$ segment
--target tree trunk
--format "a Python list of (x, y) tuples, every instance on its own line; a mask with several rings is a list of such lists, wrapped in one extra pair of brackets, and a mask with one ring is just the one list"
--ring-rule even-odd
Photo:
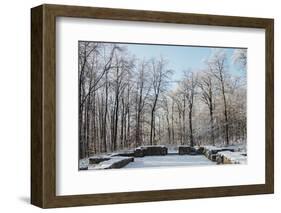
[(94, 147), (92, 148), (95, 150), (93, 150), (96, 155), (97, 151), (97, 145), (98, 141), (96, 135), (97, 137), (96, 124), (96, 93), (94, 89), (93, 96), (92, 111), (92, 138), (91, 143), (92, 143)]
[(183, 103), (182, 118), (183, 121), (182, 122), (182, 127), (183, 141), (184, 144), (187, 143), (186, 131), (185, 122), (186, 121), (185, 116), (186, 101), (185, 97), (183, 97)]
[(215, 139), (214, 130), (214, 126), (213, 111), (212, 103), (211, 101), (211, 105), (209, 109), (210, 109), (210, 117), (211, 129), (211, 133), (212, 145), (215, 146)]
[(183, 145), (183, 138), (182, 135), (183, 137), (182, 130), (182, 117), (181, 119), (182, 115), (181, 117), (181, 111), (179, 107), (178, 108), (179, 125), (179, 131), (180, 129), (179, 134), (180, 140), (180, 144)]
[(122, 97), (122, 102), (121, 100), (122, 105), (121, 118), (121, 124), (120, 139), (120, 145), (123, 150), (124, 146), (124, 126), (125, 112), (125, 108), (124, 97)]
[(171, 116), (172, 122), (171, 120), (172, 124), (172, 143), (175, 144), (174, 135), (174, 100), (172, 100), (172, 112)]
[(151, 126), (150, 131), (150, 145), (153, 145), (154, 141), (153, 140), (154, 136), (153, 138), (154, 126), (154, 109), (152, 109), (151, 114), (151, 123), (150, 128)]
[(167, 124), (168, 138), (168, 143), (171, 144), (171, 130), (169, 118), (169, 114), (167, 112), (166, 118)]
[(194, 147), (194, 142), (193, 133), (192, 118), (192, 105), (189, 109), (189, 124), (190, 138), (190, 146), (193, 147)]
[(115, 103), (114, 118), (113, 135), (112, 146), (113, 144), (113, 151), (116, 151), (117, 147), (117, 138), (118, 126), (118, 122), (119, 106), (119, 85), (117, 85), (117, 88), (115, 96)]
[(224, 110), (225, 126), (225, 133), (226, 141), (226, 145), (229, 145), (229, 127), (228, 120), (227, 105), (226, 101), (225, 90), (223, 80), (223, 78), (221, 82), (222, 86), (222, 90), (224, 105)]
[(106, 71), (105, 78), (106, 78), (105, 83), (105, 109), (103, 121), (103, 135), (102, 133), (103, 139), (103, 152), (107, 152), (107, 130), (106, 132), (107, 125), (107, 121), (108, 105), (108, 74)]

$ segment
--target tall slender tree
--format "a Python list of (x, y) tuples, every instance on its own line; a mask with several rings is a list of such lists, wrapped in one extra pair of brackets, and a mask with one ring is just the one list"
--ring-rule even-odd
[(207, 72), (200, 75), (200, 78), (198, 82), (198, 86), (200, 87), (201, 91), (201, 98), (204, 103), (208, 106), (210, 118), (210, 128), (212, 145), (215, 145), (215, 141), (214, 124), (214, 100), (213, 95), (214, 97), (213, 90), (214, 90), (213, 85), (213, 81), (211, 75)]
[(224, 107), (223, 114), (224, 112), (224, 117), (225, 135), (225, 141), (226, 145), (229, 145), (229, 132), (228, 113), (228, 108), (226, 94), (226, 79), (227, 75), (226, 62), (226, 55), (224, 51), (222, 50), (215, 50), (214, 54), (213, 54), (208, 63), (210, 72), (212, 73), (215, 78), (219, 81), (221, 93), (222, 95)]
[(182, 83), (183, 91), (186, 101), (187, 99), (188, 111), (189, 130), (189, 135), (190, 145), (192, 148), (195, 144), (194, 140), (193, 121), (193, 116), (194, 100), (196, 91), (197, 83), (197, 76), (192, 72), (185, 72), (184, 79)]

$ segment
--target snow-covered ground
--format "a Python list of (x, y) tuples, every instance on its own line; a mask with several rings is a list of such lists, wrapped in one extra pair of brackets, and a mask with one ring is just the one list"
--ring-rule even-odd
[(89, 164), (88, 168), (89, 170), (93, 169), (97, 170), (101, 169), (105, 169), (120, 168), (119, 166), (117, 167), (115, 167), (116, 164), (120, 164), (121, 162), (122, 167), (129, 162), (133, 160), (133, 158), (131, 157), (113, 157), (108, 160), (101, 162), (97, 164)]
[(79, 162), (79, 169), (82, 170), (87, 170), (88, 168), (89, 163), (89, 159), (87, 158), (83, 158), (85, 159), (80, 159)]
[(208, 165), (216, 165), (216, 162), (213, 162), (208, 159), (203, 155), (193, 155), (195, 156), (187, 155), (168, 155), (164, 156), (148, 156), (141, 158), (135, 158), (133, 162), (130, 163), (124, 167), (122, 168), (136, 168), (157, 167), (162, 167), (181, 166), (187, 166)]
[(247, 162), (247, 157), (245, 152), (235, 152), (225, 151), (221, 151), (223, 152), (219, 152), (218, 155), (224, 158), (229, 162), (227, 163), (238, 164), (246, 164)]
[[(188, 166), (208, 165), (225, 164), (223, 163), (240, 164), (247, 164), (247, 149), (246, 144), (234, 144), (236, 145), (224, 146), (226, 145), (216, 146), (203, 146), (203, 154), (197, 153), (194, 155), (178, 155), (179, 150), (179, 146), (165, 146), (168, 151), (168, 155), (149, 155), (142, 157), (136, 157), (135, 150), (123, 150), (118, 152), (103, 154), (98, 155), (90, 157), (90, 159), (86, 158), (79, 161), (79, 166), (80, 170), (92, 169), (97, 170), (102, 169), (125, 168), (136, 168), (159, 167)], [(98, 161), (98, 158), (107, 158), (101, 161)], [(151, 147), (149, 146), (142, 146), (145, 147)], [(97, 162), (94, 160), (97, 159)]]
[(226, 164), (224, 163), (231, 164), (246, 164), (247, 162), (247, 148), (245, 144), (243, 144), (241, 145), (219, 146), (204, 146), (204, 153), (207, 158), (213, 161), (217, 161), (218, 164)]
[(228, 149), (233, 149), (235, 153), (236, 152), (247, 152), (247, 146), (246, 144), (242, 144), (228, 145), (228, 146), (222, 144), (220, 145), (213, 146), (211, 145), (202, 146), (206, 149), (209, 150), (213, 150)]

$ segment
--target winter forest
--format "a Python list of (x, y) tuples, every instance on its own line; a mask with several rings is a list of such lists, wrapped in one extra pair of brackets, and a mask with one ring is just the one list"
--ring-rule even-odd
[(246, 114), (247, 102), (247, 49), (162, 45), (111, 43), (84, 41), (78, 41), (79, 78), (79, 159), (83, 159), (91, 156), (127, 150), (131, 150), (141, 146), (147, 146), (164, 145), (168, 147), (185, 145), (191, 147), (210, 145), (211, 146), (228, 146), (238, 144), (246, 144), (247, 122)]

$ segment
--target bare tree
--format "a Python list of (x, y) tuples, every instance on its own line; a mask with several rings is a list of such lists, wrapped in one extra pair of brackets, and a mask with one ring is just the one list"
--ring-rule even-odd
[(226, 53), (221, 50), (216, 50), (211, 58), (208, 63), (210, 72), (212, 73), (215, 78), (219, 81), (221, 93), (222, 95), (224, 106), (224, 115), (225, 135), (226, 145), (229, 145), (229, 129), (228, 116), (228, 112), (226, 96), (226, 88), (225, 84), (227, 71), (226, 68)]
[(116, 56), (115, 61), (115, 65), (113, 77), (112, 86), (115, 94), (114, 101), (114, 107), (113, 112), (114, 110), (114, 116), (113, 120), (114, 122), (112, 130), (113, 135), (112, 140), (112, 149), (114, 152), (117, 148), (117, 140), (118, 122), (119, 116), (120, 98), (124, 91), (128, 83), (126, 80), (129, 71), (132, 65), (125, 58)]
[[(87, 132), (89, 120), (88, 121), (87, 116), (89, 105), (89, 101), (85, 106), (84, 103), (88, 98), (87, 89), (88, 85), (87, 76), (90, 69), (90, 58), (94, 58), (95, 56), (98, 52), (99, 45), (95, 43), (89, 42), (79, 42), (79, 77), (78, 81), (79, 85), (78, 84), (79, 92), (79, 139), (80, 149), (79, 154), (80, 158), (84, 158), (89, 154), (87, 153), (88, 147), (88, 142), (89, 138), (87, 136)], [(87, 121), (87, 123), (82, 121)]]
[(203, 73), (200, 77), (199, 81), (198, 82), (198, 86), (200, 87), (201, 91), (201, 98), (204, 103), (208, 106), (210, 118), (210, 123), (211, 137), (212, 145), (215, 145), (215, 141), (214, 126), (214, 118), (213, 113), (214, 109), (213, 86), (213, 81), (211, 75), (207, 72), (208, 73)]
[(136, 137), (135, 142), (138, 147), (141, 143), (141, 119), (145, 105), (149, 96), (149, 94), (151, 90), (151, 86), (152, 86), (149, 80), (149, 72), (148, 67), (149, 65), (147, 61), (142, 60), (139, 64), (136, 71), (137, 80), (136, 83), (136, 128), (135, 135)]
[(104, 99), (105, 99), (104, 107), (104, 111), (102, 120), (103, 120), (102, 124), (101, 133), (101, 139), (103, 143), (103, 152), (107, 152), (107, 123), (108, 109), (108, 105), (109, 87), (109, 80), (108, 76), (109, 72), (113, 67), (113, 61), (114, 55), (116, 50), (120, 50), (120, 48), (118, 46), (114, 45), (109, 48), (111, 48), (110, 53), (108, 58), (107, 54), (107, 50), (105, 46), (104, 49), (104, 53), (103, 51), (104, 57), (103, 55), (105, 63), (103, 67), (102, 76), (101, 74), (100, 80), (105, 74), (105, 80), (104, 84), (105, 88), (105, 95)]
[(151, 113), (150, 132), (150, 143), (152, 146), (155, 142), (155, 113), (160, 93), (164, 91), (166, 85), (166, 81), (168, 77), (171, 72), (171, 70), (166, 69), (166, 63), (163, 58), (158, 59), (160, 60), (152, 60), (151, 65), (152, 63), (152, 88), (153, 94), (151, 106)]
[(170, 118), (170, 108), (169, 104), (168, 97), (166, 94), (163, 98), (163, 106), (165, 113), (165, 117), (167, 125), (168, 139), (168, 143), (171, 144), (172, 140), (172, 134)]
[(195, 91), (197, 84), (197, 76), (192, 72), (185, 72), (184, 79), (182, 83), (183, 91), (184, 96), (187, 101), (188, 109), (189, 130), (189, 134), (190, 146), (193, 147), (195, 143), (194, 144), (193, 125), (193, 113), (194, 99), (196, 91)]

